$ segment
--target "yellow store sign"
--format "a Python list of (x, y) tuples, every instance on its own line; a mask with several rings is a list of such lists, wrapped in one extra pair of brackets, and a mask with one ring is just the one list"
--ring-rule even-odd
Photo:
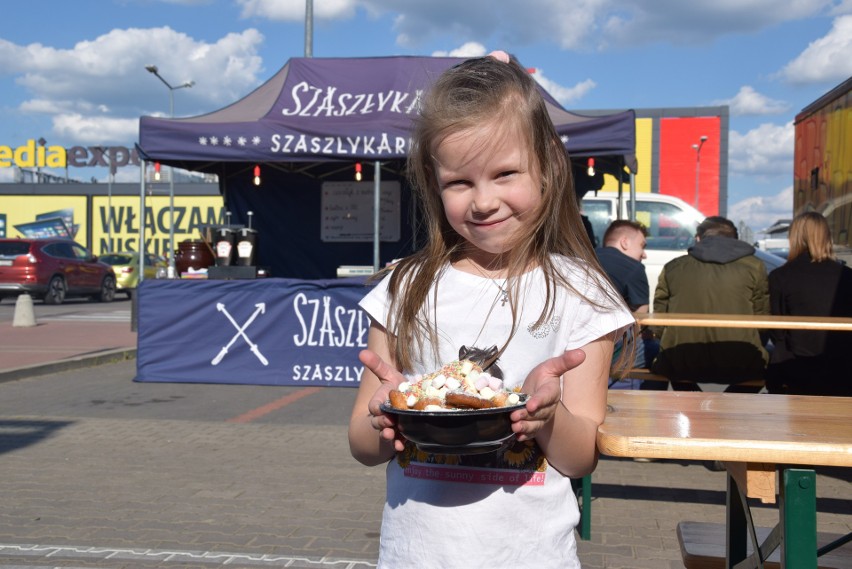
[[(138, 250), (139, 230), (143, 217), (140, 210), (140, 198), (135, 196), (65, 196), (0, 195), (0, 219), (5, 219), (5, 237), (22, 237), (14, 226), (58, 217), (62, 218), (76, 241), (88, 247), (98, 256), (108, 252), (133, 251)], [(225, 224), (223, 199), (220, 195), (207, 196), (175, 196), (173, 211), (168, 196), (152, 196), (146, 198), (144, 212), (145, 246), (146, 252), (166, 256), (169, 252), (169, 230), (173, 214), (175, 249), (181, 241), (188, 239), (203, 239), (203, 226)]]
[[(184, 239), (203, 239), (203, 226), (225, 224), (223, 200), (221, 196), (175, 196), (173, 213), (169, 207), (169, 196), (155, 196), (146, 198), (145, 213), (145, 240), (147, 252), (165, 256), (168, 252), (170, 222), (173, 214), (175, 248)], [(113, 196), (110, 201), (107, 196), (93, 196), (92, 248), (97, 255), (107, 252), (111, 242), (113, 251), (136, 251), (138, 246), (140, 219), (140, 197), (124, 196)]]

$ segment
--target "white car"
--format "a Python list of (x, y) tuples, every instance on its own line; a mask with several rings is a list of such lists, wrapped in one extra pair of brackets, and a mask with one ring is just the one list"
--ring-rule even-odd
[[(641, 192), (636, 194), (636, 220), (644, 224), (648, 231), (646, 251), (647, 258), (643, 262), (648, 277), (650, 293), (649, 305), (653, 307), (653, 296), (661, 270), (668, 261), (686, 254), (689, 247), (693, 245), (697, 226), (705, 219), (705, 215), (679, 198), (661, 194)], [(614, 219), (630, 219), (629, 211), (630, 203), (628, 191), (623, 193), (621, 215), (616, 215), (617, 210), (618, 192), (599, 191), (595, 194), (591, 192), (586, 194), (581, 201), (581, 212), (587, 216), (593, 227), (596, 240), (595, 246), (598, 247), (606, 229)], [(784, 259), (757, 249), (755, 255), (766, 264), (768, 272), (784, 263)]]

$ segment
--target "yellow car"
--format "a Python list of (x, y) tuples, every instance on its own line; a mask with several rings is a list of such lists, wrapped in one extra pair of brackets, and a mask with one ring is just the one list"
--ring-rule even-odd
[[(125, 293), (130, 299), (139, 281), (139, 252), (122, 252), (120, 253), (108, 253), (100, 256), (98, 260), (112, 266), (116, 276), (117, 292)], [(151, 254), (145, 254), (144, 279), (158, 278), (158, 272), (165, 271), (168, 265), (164, 258)]]

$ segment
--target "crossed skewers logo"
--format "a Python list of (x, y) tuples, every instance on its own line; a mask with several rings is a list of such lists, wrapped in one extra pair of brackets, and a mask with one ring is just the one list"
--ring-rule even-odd
[(255, 304), (256, 309), (246, 321), (240, 326), (226, 308), (224, 303), (217, 303), (216, 307), (218, 311), (224, 315), (236, 330), (235, 334), (226, 345), (222, 347), (218, 353), (211, 362), (212, 365), (218, 365), (227, 354), (238, 338), (242, 338), (249, 347), (251, 351), (264, 366), (268, 366), (269, 363), (267, 359), (261, 352), (258, 345), (251, 340), (245, 331), (254, 321), (258, 316), (265, 313), (266, 309), (266, 304), (262, 302)]

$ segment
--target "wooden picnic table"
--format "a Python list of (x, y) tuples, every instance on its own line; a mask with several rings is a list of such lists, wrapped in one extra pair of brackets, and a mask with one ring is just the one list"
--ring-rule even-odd
[[(706, 392), (679, 392), (616, 390), (608, 392), (608, 412), (604, 423), (598, 428), (597, 443), (602, 454), (619, 457), (721, 461), (727, 469), (727, 530), (726, 567), (732, 567), (750, 557), (758, 567), (757, 555), (764, 559), (780, 545), (782, 568), (812, 569), (817, 567), (815, 466), (852, 467), (852, 398)], [(766, 503), (776, 502), (776, 469), (780, 474), (779, 523), (763, 544), (756, 543), (756, 537), (751, 537), (754, 553), (747, 555), (747, 537), (755, 535), (746, 497), (755, 497)]]

